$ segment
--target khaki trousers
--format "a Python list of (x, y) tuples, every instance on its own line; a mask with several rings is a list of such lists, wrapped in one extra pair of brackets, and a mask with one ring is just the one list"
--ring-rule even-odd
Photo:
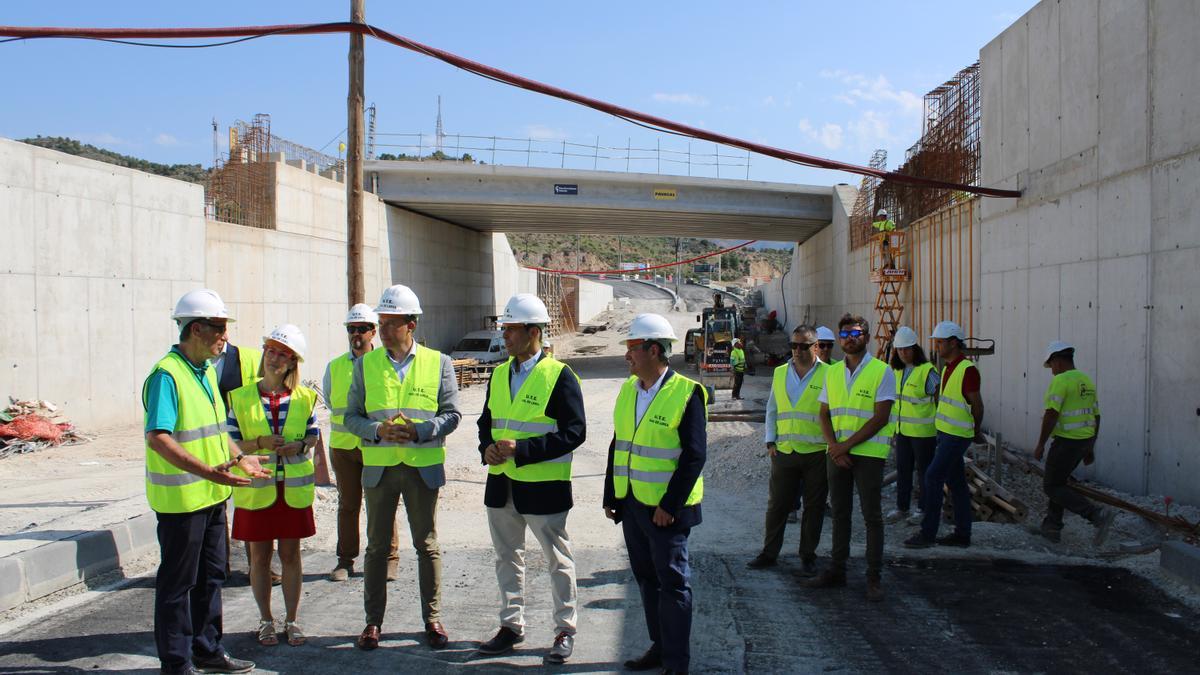
[(488, 508), (488, 522), (496, 556), (495, 565), (500, 597), (499, 623), (519, 634), (524, 632), (525, 533), (527, 526), (541, 545), (548, 564), (554, 605), (555, 632), (575, 633), (577, 624), (577, 599), (576, 570), (566, 526), (568, 511), (549, 515), (535, 515), (521, 514), (516, 511), (510, 494), (507, 504), (502, 508)]
[[(336, 553), (339, 566), (351, 569), (360, 551), (360, 538), (359, 519), (363, 498), (362, 475), (363, 466), (361, 449), (349, 449), (331, 448), (330, 459), (336, 477), (338, 494), (337, 533)], [(398, 564), (398, 533), (394, 529), (388, 559), (389, 563)]]
[(367, 543), (364, 570), (364, 605), (366, 623), (381, 626), (386, 611), (387, 599), (387, 574), (388, 556), (395, 533), (395, 522), (399, 501), (403, 498), (414, 549), (416, 553), (422, 617), (425, 623), (440, 621), (440, 592), (442, 568), (436, 530), (436, 509), (439, 490), (428, 488), (417, 469), (402, 464), (384, 468), (378, 486), (364, 488), (367, 505)]

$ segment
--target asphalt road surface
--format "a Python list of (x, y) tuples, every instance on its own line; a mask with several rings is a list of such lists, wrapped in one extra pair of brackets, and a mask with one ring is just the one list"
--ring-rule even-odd
[(670, 293), (661, 289), (646, 283), (631, 281), (625, 281), (617, 279), (593, 279), (593, 281), (611, 286), (614, 291), (614, 297), (619, 298), (649, 299), (654, 300), (671, 299)]

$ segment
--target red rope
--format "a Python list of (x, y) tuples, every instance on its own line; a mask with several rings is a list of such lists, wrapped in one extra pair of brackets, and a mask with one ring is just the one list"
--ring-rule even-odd
[(360, 33), (423, 54), (471, 72), (514, 86), (575, 103), (616, 116), (693, 137), (812, 167), (843, 171), (922, 187), (954, 190), (991, 197), (1016, 198), (1022, 196), (1020, 191), (974, 186), (902, 174), (813, 156), (760, 144), (693, 127), (605, 102), (503, 71), (409, 39), (370, 25), (350, 22), (335, 22), (319, 24), (198, 28), (88, 28), (0, 26), (0, 36), (19, 38), (87, 38), (103, 40), (230, 37), (287, 34)]
[(638, 273), (644, 271), (684, 265), (700, 260), (740, 249), (756, 242), (758, 240), (750, 240), (738, 245), (702, 255), (685, 260), (652, 266), (643, 267), (635, 269), (613, 270), (601, 270), (597, 271), (587, 270), (571, 270), (553, 269), (531, 266), (524, 266), (542, 272), (565, 274), (617, 274)]

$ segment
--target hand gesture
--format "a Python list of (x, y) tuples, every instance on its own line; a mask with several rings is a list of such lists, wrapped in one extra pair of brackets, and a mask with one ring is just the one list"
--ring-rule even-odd
[(415, 424), (404, 415), (403, 412), (398, 412), (396, 416), (381, 425), (379, 433), (381, 439), (389, 442), (396, 443), (410, 442), (417, 440), (417, 434)]
[(836, 456), (830, 456), (836, 465), (844, 469), (851, 469), (853, 464), (851, 457), (847, 452)]
[(269, 435), (267, 436), (260, 437), (256, 440), (258, 449), (269, 451), (276, 451), (287, 442), (282, 435)]
[(234, 487), (244, 487), (250, 485), (252, 479), (231, 473), (229, 467), (229, 463), (227, 462), (216, 466), (211, 467), (210, 473), (204, 477), (210, 481), (222, 485)]
[(495, 442), (495, 446), (502, 457), (506, 459), (515, 456), (516, 450), (516, 441), (509, 439), (505, 439)]
[(271, 477), (270, 473), (262, 469), (262, 463), (266, 458), (263, 456), (251, 455), (247, 454), (242, 456), (241, 461), (237, 463), (238, 468), (243, 472), (254, 478), (266, 479)]
[(303, 441), (294, 441), (296, 442), (287, 443), (281, 446), (277, 450), (277, 454), (282, 457), (289, 457), (298, 455), (304, 453), (305, 449)]
[(504, 463), (506, 459), (497, 447), (496, 443), (492, 443), (486, 448), (484, 454), (484, 460), (487, 465), (499, 465)]
[(651, 521), (657, 526), (662, 527), (667, 527), (675, 522), (675, 518), (664, 510), (660, 506), (656, 508)]

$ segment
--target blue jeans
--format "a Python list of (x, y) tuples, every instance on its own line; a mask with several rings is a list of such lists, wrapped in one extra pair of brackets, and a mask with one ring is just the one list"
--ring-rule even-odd
[(939, 432), (937, 436), (937, 445), (933, 459), (926, 471), (923, 501), (925, 512), (921, 527), (921, 533), (925, 539), (931, 540), (936, 537), (940, 523), (943, 500), (943, 485), (949, 486), (951, 492), (956, 535), (970, 537), (972, 520), (971, 497), (965, 478), (963, 459), (972, 439)]
[(895, 453), (897, 469), (897, 510), (908, 511), (910, 507), (914, 482), (913, 475), (915, 468), (918, 478), (918, 488), (921, 494), (917, 502), (918, 510), (924, 511), (925, 482), (924, 481), (927, 469), (934, 455), (937, 441), (936, 437), (911, 437), (896, 433), (895, 440)]

